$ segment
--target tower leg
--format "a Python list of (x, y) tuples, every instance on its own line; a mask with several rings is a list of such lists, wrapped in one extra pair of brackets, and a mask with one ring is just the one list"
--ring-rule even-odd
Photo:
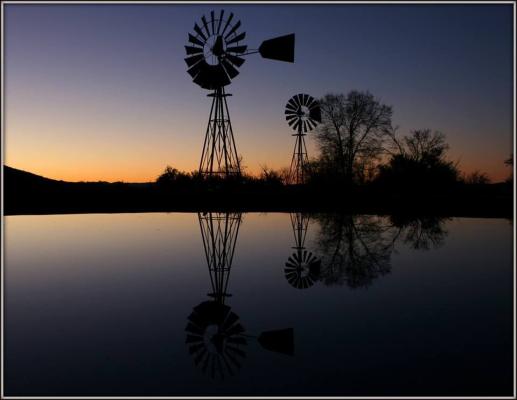
[(301, 124), (298, 129), (298, 133), (294, 135), (296, 139), (293, 155), (290, 168), (290, 182), (294, 184), (301, 184), (305, 183), (306, 179), (306, 174), (308, 166), (308, 159), (306, 146), (304, 138), (305, 134), (302, 133)]
[(208, 95), (213, 97), (209, 120), (205, 136), (203, 150), (200, 163), (199, 172), (204, 176), (219, 176), (224, 177), (241, 175), (240, 164), (237, 153), (226, 97), (231, 95), (226, 93), (223, 87)]

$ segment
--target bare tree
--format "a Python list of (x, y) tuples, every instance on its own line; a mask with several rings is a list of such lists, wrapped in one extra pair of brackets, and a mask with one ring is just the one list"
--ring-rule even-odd
[(392, 145), (388, 147), (388, 151), (392, 156), (399, 155), (416, 162), (423, 163), (427, 163), (437, 161), (443, 161), (449, 147), (445, 140), (446, 138), (442, 132), (437, 131), (433, 132), (429, 129), (414, 130), (409, 133), (411, 134), (400, 139), (397, 137), (395, 128), (387, 133), (392, 141)]
[(316, 132), (316, 139), (320, 149), (322, 162), (333, 164), (341, 176), (345, 177), (350, 182), (361, 177), (356, 173), (366, 167), (371, 167), (372, 162), (380, 158), (383, 151), (383, 142), (385, 137), (391, 130), (392, 107), (383, 104), (368, 92), (350, 91), (346, 96), (342, 94), (328, 94), (320, 100), (320, 104), (322, 115), (322, 122)]

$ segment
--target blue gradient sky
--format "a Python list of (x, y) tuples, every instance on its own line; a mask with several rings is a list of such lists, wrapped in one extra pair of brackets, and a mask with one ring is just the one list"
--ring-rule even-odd
[[(57, 179), (71, 180), (146, 181), (155, 179), (167, 164), (186, 170), (197, 169), (210, 106), (207, 92), (192, 83), (183, 59), (187, 35), (203, 13), (224, 8), (239, 17), (247, 34), (246, 44), (255, 49), (266, 38), (296, 32), (295, 64), (262, 59), (257, 55), (249, 56), (229, 90), (234, 95), (229, 101), (238, 150), (250, 172), (257, 172), (262, 164), (277, 168), (289, 165), (294, 142), (283, 115), (285, 102), (295, 93), (304, 92), (319, 97), (329, 92), (347, 92), (353, 89), (368, 90), (394, 108), (394, 122), (405, 135), (410, 129), (429, 128), (445, 132), (451, 147), (450, 155), (467, 172), (477, 169), (487, 172), (494, 181), (504, 179), (510, 172), (503, 162), (512, 152), (513, 112), (513, 5), (223, 5), (134, 4), (116, 5), (52, 5), (6, 4), (5, 9), (5, 164)], [(309, 150), (315, 156), (315, 147), (310, 138)]]

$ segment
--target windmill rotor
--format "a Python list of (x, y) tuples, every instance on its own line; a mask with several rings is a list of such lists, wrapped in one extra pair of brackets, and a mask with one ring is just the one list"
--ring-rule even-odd
[(246, 355), (244, 349), (247, 344), (246, 336), (244, 336), (245, 330), (240, 321), (239, 317), (228, 306), (216, 301), (205, 301), (194, 308), (188, 319), (188, 323), (185, 329), (186, 333), (186, 342), (189, 352), (193, 356), (195, 365), (201, 368), (202, 372), (210, 375), (212, 379), (223, 379), (228, 375), (233, 376), (237, 370), (241, 368), (242, 363)]
[(321, 260), (320, 260), (310, 252), (304, 249), (300, 249), (291, 255), (285, 265), (284, 272), (287, 281), (294, 287), (300, 289), (305, 289), (310, 287), (318, 280), (321, 264)]
[(319, 104), (312, 96), (305, 94), (297, 94), (288, 101), (285, 108), (285, 112), (286, 120), (291, 127), (296, 131), (303, 131), (305, 133), (315, 128), (317, 124), (321, 122), (321, 112)]
[(208, 18), (203, 15), (200, 23), (194, 23), (193, 32), (188, 35), (189, 44), (185, 46), (187, 56), (185, 60), (188, 67), (187, 71), (192, 77), (194, 82), (205, 89), (214, 90), (228, 85), (239, 74), (238, 70), (246, 60), (241, 56), (247, 51), (247, 46), (242, 43), (246, 36), (246, 32), (240, 32), (241, 21), (235, 21), (233, 12), (226, 17), (222, 9), (217, 15), (213, 10)]

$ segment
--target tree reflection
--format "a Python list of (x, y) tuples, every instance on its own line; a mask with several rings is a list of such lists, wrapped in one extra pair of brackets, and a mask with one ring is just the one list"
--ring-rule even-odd
[(416, 250), (430, 250), (431, 248), (436, 249), (442, 246), (447, 235), (447, 232), (445, 228), (445, 222), (449, 219), (433, 216), (416, 217), (400, 216), (391, 216), (390, 219), (394, 226), (399, 227), (401, 234), (399, 238), (406, 244)]
[(316, 238), (316, 245), (322, 261), (320, 279), (326, 285), (346, 285), (352, 288), (367, 287), (371, 285), (375, 279), (389, 273), (391, 269), (391, 257), (396, 248), (396, 243), (403, 243), (417, 250), (427, 250), (431, 248), (436, 248), (442, 245), (447, 233), (444, 227), (444, 219), (436, 217), (385, 217), (365, 215), (359, 215), (325, 214), (316, 216), (320, 226), (320, 230)]

